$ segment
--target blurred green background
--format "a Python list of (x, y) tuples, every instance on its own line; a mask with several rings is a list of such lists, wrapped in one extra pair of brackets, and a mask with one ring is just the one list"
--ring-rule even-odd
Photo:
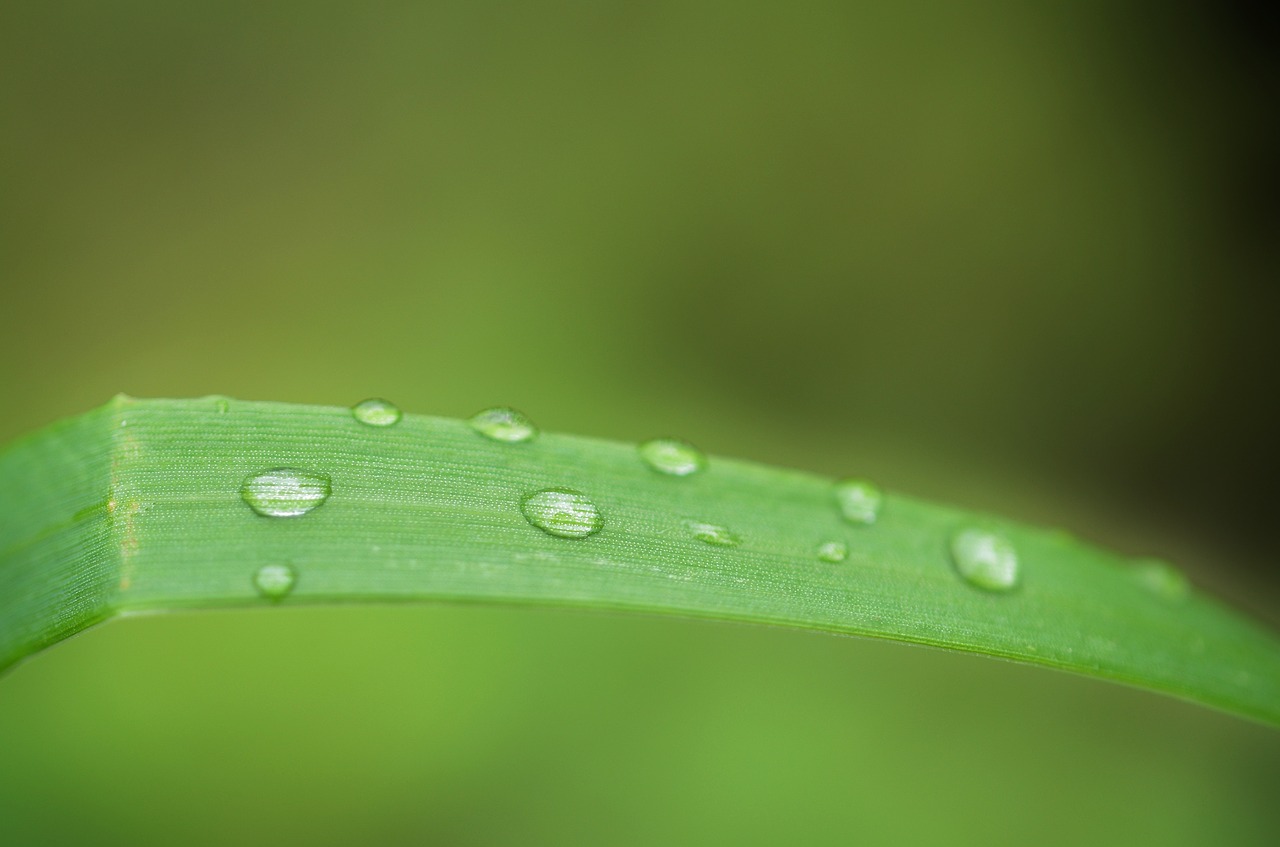
[[(1280, 623), (1274, 536), (1276, 309), (1274, 27), (1231, 4), (1075, 3), (496, 3), (442, 4), (19, 2), (0, 4), (0, 284), (0, 441), (125, 393), (347, 404), (379, 394), (411, 411), (462, 417), (490, 404), (515, 404), (548, 429), (630, 440), (673, 432), (715, 452), (834, 475), (866, 474), (890, 488), (1056, 526), (1124, 552), (1165, 556), (1254, 616)], [(7, 843), (249, 844), (1030, 843), (1267, 844), (1279, 827), (1280, 733), (1152, 695), (1019, 666), (887, 644), (755, 628), (550, 610), (421, 606), (287, 610), (135, 618), (110, 624), (33, 659), (0, 681), (0, 841)]]

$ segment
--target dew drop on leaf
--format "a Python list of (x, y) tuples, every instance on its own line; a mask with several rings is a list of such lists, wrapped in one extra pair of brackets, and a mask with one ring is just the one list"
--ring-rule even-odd
[(834, 563), (844, 562), (848, 555), (848, 547), (844, 542), (838, 541), (829, 541), (820, 545), (818, 549), (818, 558), (824, 561)]
[(1016, 550), (1011, 542), (1002, 535), (979, 528), (966, 528), (957, 532), (951, 539), (951, 554), (957, 572), (970, 584), (989, 591), (1008, 591), (1016, 586), (1019, 566)]
[(732, 547), (740, 543), (740, 539), (726, 527), (709, 523), (690, 521), (687, 526), (694, 538), (707, 544), (714, 546)]
[(1172, 565), (1162, 560), (1154, 559), (1145, 559), (1136, 563), (1133, 569), (1133, 574), (1142, 587), (1162, 599), (1173, 602), (1180, 601), (1186, 598), (1190, 591), (1190, 583), (1186, 576)]
[(303, 515), (322, 505), (331, 494), (331, 479), (327, 476), (294, 468), (283, 467), (268, 470), (252, 475), (245, 480), (241, 489), (241, 497), (259, 515), (270, 517), (295, 517)]
[(296, 573), (292, 567), (286, 564), (267, 564), (258, 569), (253, 578), (254, 586), (262, 597), (275, 601), (281, 600), (291, 592), (296, 582)]
[(603, 524), (603, 518), (594, 503), (582, 493), (569, 488), (548, 488), (525, 496), (521, 501), (521, 511), (531, 525), (551, 535), (564, 538), (584, 538), (600, 530)]
[(398, 407), (386, 400), (376, 398), (372, 398), (360, 402), (352, 408), (353, 416), (360, 422), (371, 426), (382, 427), (391, 426), (399, 422), (402, 417), (402, 412)]
[(654, 470), (664, 474), (681, 477), (698, 472), (705, 466), (706, 458), (696, 447), (678, 439), (652, 439), (638, 446), (638, 453), (647, 465)]
[(534, 438), (538, 433), (537, 428), (529, 418), (517, 410), (505, 407), (498, 407), (481, 411), (470, 419), (470, 425), (479, 433), (492, 440), (510, 443), (526, 442)]
[(848, 479), (837, 483), (834, 490), (837, 503), (845, 520), (851, 523), (862, 525), (870, 525), (876, 521), (883, 501), (883, 495), (877, 486), (865, 480)]

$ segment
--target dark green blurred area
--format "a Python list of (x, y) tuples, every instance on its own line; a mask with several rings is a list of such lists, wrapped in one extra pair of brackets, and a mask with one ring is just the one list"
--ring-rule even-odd
[[(1140, 4), (704, 4), (170, 4), (133, 2), (0, 5), (0, 346), (1, 440), (99, 404), (116, 392), (345, 404), (382, 394), (410, 411), (462, 417), (494, 403), (520, 406), (547, 429), (633, 440), (673, 432), (714, 452), (827, 473), (868, 475), (890, 488), (1059, 526), (1124, 552), (1164, 556), (1257, 617), (1279, 621), (1273, 532), (1275, 309), (1273, 32), (1216, 7), (1168, 7), (1154, 20)], [(37, 657), (0, 682), (0, 840), (9, 843), (784, 843), (1266, 843), (1280, 825), (1278, 733), (1153, 696), (1014, 665), (881, 644), (760, 629), (540, 610), (401, 607), (188, 615), (117, 622)]]

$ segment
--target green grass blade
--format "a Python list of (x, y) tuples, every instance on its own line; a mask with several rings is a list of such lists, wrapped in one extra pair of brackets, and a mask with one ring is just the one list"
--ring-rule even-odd
[[(830, 479), (719, 458), (687, 477), (656, 473), (631, 445), (547, 433), (517, 444), (484, 437), (463, 421), (408, 415), (387, 427), (362, 424), (346, 409), (224, 400), (137, 400), (121, 396), (105, 407), (50, 427), (0, 451), (0, 668), (116, 614), (183, 608), (357, 601), (452, 600), (569, 605), (663, 613), (792, 626), (944, 647), (1049, 666), (1157, 690), (1273, 724), (1280, 724), (1280, 640), (1260, 626), (1183, 586), (1171, 572), (1147, 570), (1063, 535), (889, 494), (873, 525), (856, 525), (841, 518)], [(1013, 544), (1020, 564), (1018, 585), (1010, 592), (989, 592), (961, 579), (950, 555), (956, 531), (976, 525), (995, 529)], [(246, 477), (283, 466), (328, 476), (333, 491), (321, 507), (296, 517), (262, 517), (241, 496)], [(603, 528), (584, 538), (562, 538), (537, 529), (522, 514), (522, 498), (553, 486), (577, 489), (598, 506)], [(847, 558), (818, 555), (830, 541), (847, 545)]]

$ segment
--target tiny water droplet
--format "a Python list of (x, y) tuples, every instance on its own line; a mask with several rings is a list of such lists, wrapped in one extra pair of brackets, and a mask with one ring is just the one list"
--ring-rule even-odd
[(566, 538), (584, 538), (600, 530), (603, 524), (603, 519), (594, 503), (582, 493), (569, 488), (548, 488), (525, 496), (521, 501), (521, 511), (530, 524), (554, 536)]
[(353, 416), (362, 423), (372, 426), (382, 427), (391, 426), (399, 422), (402, 417), (402, 412), (398, 407), (386, 400), (375, 398), (370, 398), (359, 403), (352, 408)]
[(686, 526), (696, 539), (713, 546), (733, 547), (739, 544), (740, 540), (726, 527), (714, 524), (693, 521), (689, 521)]
[(529, 418), (517, 410), (505, 407), (498, 407), (482, 411), (471, 418), (470, 425), (479, 433), (493, 440), (510, 443), (528, 442), (538, 434), (537, 428)]
[(260, 595), (267, 599), (278, 601), (282, 599), (290, 593), (295, 585), (297, 576), (293, 568), (286, 564), (270, 564), (260, 567), (254, 575), (253, 582)]
[(270, 517), (294, 517), (303, 515), (322, 505), (331, 494), (331, 481), (328, 476), (292, 468), (285, 467), (267, 470), (250, 476), (243, 483), (241, 493), (243, 500), (258, 514)]
[(820, 559), (827, 562), (836, 563), (842, 562), (848, 557), (848, 548), (845, 543), (838, 541), (829, 541), (820, 545), (817, 554)]
[(966, 581), (980, 588), (992, 591), (1008, 591), (1015, 587), (1018, 579), (1018, 562), (1016, 550), (1012, 543), (1002, 535), (978, 528), (967, 528), (956, 533), (951, 540), (951, 552), (956, 570)]
[(1145, 559), (1134, 564), (1133, 573), (1141, 586), (1152, 593), (1167, 601), (1179, 601), (1185, 599), (1190, 592), (1190, 584), (1188, 578), (1183, 573), (1167, 562), (1156, 559)]
[(225, 414), (229, 412), (230, 404), (228, 400), (224, 398), (218, 398), (215, 402), (215, 410), (220, 414)]
[(705, 466), (706, 460), (702, 452), (689, 443), (675, 439), (664, 438), (647, 441), (637, 448), (640, 456), (652, 469), (664, 474), (682, 477), (698, 472)]
[(877, 486), (865, 480), (848, 479), (835, 484), (835, 496), (843, 517), (850, 523), (865, 525), (873, 524), (877, 519), (883, 500), (883, 495)]

